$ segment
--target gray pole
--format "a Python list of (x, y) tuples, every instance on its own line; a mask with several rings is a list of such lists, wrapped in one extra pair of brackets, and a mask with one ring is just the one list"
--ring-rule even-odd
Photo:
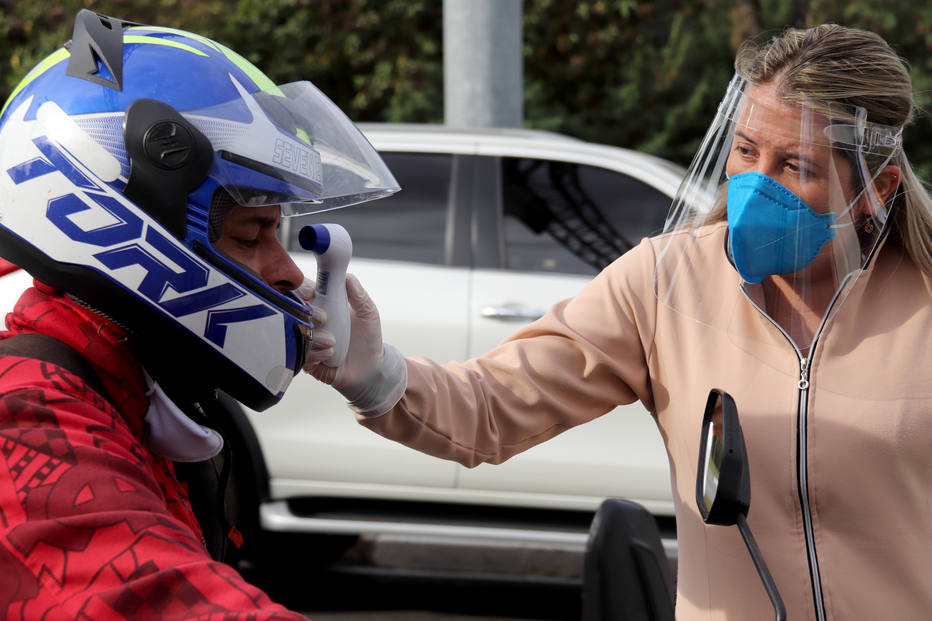
[(522, 15), (521, 0), (443, 0), (444, 96), (445, 124), (453, 126), (482, 127), (521, 127), (523, 119), (522, 102), (523, 97), (522, 76)]

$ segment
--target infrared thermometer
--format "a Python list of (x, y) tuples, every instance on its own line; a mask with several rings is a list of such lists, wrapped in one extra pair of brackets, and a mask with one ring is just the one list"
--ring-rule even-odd
[(298, 238), (301, 247), (314, 254), (317, 262), (317, 275), (313, 305), (325, 310), (327, 314), (327, 322), (322, 326), (332, 333), (335, 339), (334, 352), (333, 356), (323, 364), (332, 367), (338, 367), (343, 363), (348, 349), (350, 334), (349, 305), (346, 292), (346, 279), (347, 267), (352, 254), (352, 241), (345, 228), (337, 224), (313, 224), (305, 226), (300, 230)]

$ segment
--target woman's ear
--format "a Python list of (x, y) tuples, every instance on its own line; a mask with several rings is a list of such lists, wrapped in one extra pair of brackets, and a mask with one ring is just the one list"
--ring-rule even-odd
[(888, 200), (892, 196), (900, 185), (902, 180), (902, 171), (898, 166), (888, 165), (881, 170), (874, 179), (869, 189), (862, 195), (860, 211), (865, 215), (872, 215), (881, 211)]
[(895, 192), (900, 185), (902, 180), (902, 174), (901, 170), (898, 166), (888, 165), (878, 174), (874, 181), (874, 187), (881, 202), (885, 204), (887, 201)]

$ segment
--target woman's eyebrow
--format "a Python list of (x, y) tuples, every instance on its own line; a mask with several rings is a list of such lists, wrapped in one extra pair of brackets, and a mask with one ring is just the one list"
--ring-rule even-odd
[(756, 146), (757, 142), (743, 132), (739, 130), (736, 130), (735, 135), (752, 144)]
[[(790, 159), (798, 159), (814, 167), (819, 167), (822, 165), (813, 158), (803, 154), (798, 150), (794, 150), (787, 148), (776, 149)], [(735, 135), (755, 146), (759, 146), (757, 141), (756, 141), (740, 130), (736, 130)]]
[(783, 149), (782, 152), (788, 159), (796, 159), (801, 161), (813, 168), (821, 168), (822, 165), (814, 158), (804, 154), (798, 150)]

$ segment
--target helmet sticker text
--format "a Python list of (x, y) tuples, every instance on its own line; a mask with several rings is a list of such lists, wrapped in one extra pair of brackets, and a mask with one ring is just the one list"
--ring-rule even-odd
[(319, 158), (309, 149), (292, 142), (287, 142), (279, 137), (275, 142), (272, 161), (283, 168), (288, 169), (310, 179), (319, 179), (321, 175)]
[[(230, 282), (208, 287), (209, 271), (162, 232), (148, 224), (126, 207), (112, 188), (98, 184), (75, 163), (66, 151), (43, 135), (32, 140), (43, 155), (9, 168), (6, 172), (16, 185), (56, 172), (63, 174), (73, 185), (77, 192), (48, 199), (46, 211), (47, 219), (70, 239), (104, 249), (91, 255), (112, 272), (131, 266), (141, 267), (145, 274), (136, 290), (175, 318), (208, 310), (203, 336), (218, 347), (224, 347), (228, 325), (262, 318), (275, 314), (274, 310), (260, 303), (231, 309), (214, 309), (247, 294)], [(106, 213), (111, 224), (86, 228), (75, 215), (97, 210)], [(165, 300), (169, 288), (182, 295)], [(166, 257), (171, 263), (165, 263), (161, 257)]]

